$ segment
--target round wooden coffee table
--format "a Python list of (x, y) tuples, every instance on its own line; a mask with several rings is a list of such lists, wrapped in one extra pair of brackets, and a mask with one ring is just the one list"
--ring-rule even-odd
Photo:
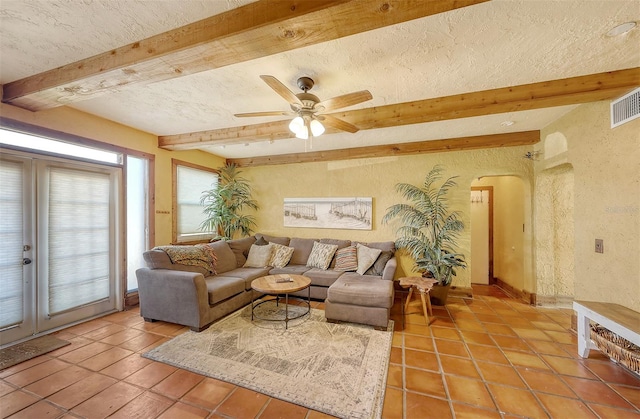
[[(285, 328), (288, 328), (288, 321), (302, 317), (310, 312), (310, 288), (311, 280), (303, 275), (285, 274), (278, 274), (276, 275), (270, 275), (258, 278), (252, 281), (251, 285), (252, 289), (252, 322), (256, 318), (260, 320), (273, 321), (285, 321)], [(254, 304), (254, 292), (276, 296), (276, 306), (278, 306), (281, 299), (284, 301), (285, 309), (285, 318), (269, 318), (259, 317), (255, 312), (255, 308), (272, 300), (265, 300)], [(288, 308), (289, 302), (289, 298), (294, 298), (302, 301), (307, 304), (307, 309), (305, 312), (290, 318)], [(308, 289), (308, 293), (307, 300), (294, 296), (288, 296), (292, 293), (306, 289)]]

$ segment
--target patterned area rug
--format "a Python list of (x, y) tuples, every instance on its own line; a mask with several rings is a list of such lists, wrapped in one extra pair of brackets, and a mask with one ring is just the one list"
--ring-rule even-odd
[(29, 340), (4, 349), (0, 350), (0, 370), (4, 369), (33, 358), (70, 344), (70, 342), (62, 340), (50, 335), (46, 335), (41, 337)]
[[(144, 354), (148, 358), (218, 379), (315, 410), (342, 418), (381, 418), (392, 338), (393, 322), (389, 324), (388, 331), (378, 331), (363, 325), (326, 323), (324, 311), (311, 309), (310, 313), (290, 322), (286, 331), (283, 322), (251, 321), (251, 309), (250, 305), (219, 321), (201, 333), (187, 332)], [(260, 317), (284, 315), (282, 308), (271, 302), (260, 305)], [(290, 316), (306, 311), (306, 307), (290, 306)]]

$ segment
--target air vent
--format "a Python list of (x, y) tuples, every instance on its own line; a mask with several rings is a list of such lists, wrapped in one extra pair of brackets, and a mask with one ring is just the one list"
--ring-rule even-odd
[(638, 88), (624, 96), (611, 102), (611, 128), (614, 128), (639, 117), (640, 117), (640, 88)]

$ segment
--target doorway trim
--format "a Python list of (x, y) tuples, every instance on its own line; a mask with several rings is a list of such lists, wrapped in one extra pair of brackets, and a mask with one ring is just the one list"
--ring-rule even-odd
[(488, 248), (489, 252), (489, 273), (488, 271), (489, 279), (489, 285), (492, 285), (496, 283), (494, 276), (494, 251), (493, 247), (494, 237), (494, 230), (493, 215), (494, 211), (493, 202), (493, 194), (494, 186), (472, 186), (470, 191), (488, 191), (489, 198), (488, 207), (489, 215), (488, 226), (489, 230), (488, 234), (489, 238)]

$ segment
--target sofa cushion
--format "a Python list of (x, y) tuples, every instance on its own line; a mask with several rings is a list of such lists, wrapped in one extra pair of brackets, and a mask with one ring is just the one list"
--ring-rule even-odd
[(233, 251), (236, 258), (236, 267), (242, 267), (246, 261), (251, 245), (255, 243), (256, 241), (255, 237), (251, 236), (244, 238), (240, 239), (236, 239), (227, 241), (228, 245)]
[(295, 249), (291, 259), (289, 263), (296, 265), (306, 265), (308, 259), (314, 244), (317, 240), (316, 239), (298, 238), (292, 238), (289, 243), (289, 247), (293, 247)]
[(361, 306), (391, 308), (393, 304), (393, 281), (383, 280), (376, 277), (369, 277), (351, 273), (345, 273), (337, 279), (333, 285), (331, 285), (327, 291), (327, 299), (333, 303), (338, 303)]
[(251, 247), (248, 255), (247, 260), (243, 266), (244, 267), (262, 268), (268, 266), (273, 252), (273, 247), (271, 244), (262, 246), (253, 244)]
[(356, 246), (350, 246), (343, 248), (336, 251), (335, 259), (336, 263), (335, 262), (334, 270), (343, 272), (350, 271), (356, 271), (358, 266), (357, 255), (357, 251)]
[(383, 242), (374, 242), (360, 243), (370, 248), (379, 249), (382, 251), (389, 251), (393, 253), (395, 253), (395, 242), (391, 241), (387, 241)]
[(329, 266), (337, 249), (337, 245), (327, 244), (323, 244), (319, 242), (315, 242), (312, 249), (311, 253), (308, 259), (306, 264), (307, 266), (321, 269), (326, 270)]
[(262, 268), (238, 268), (227, 272), (222, 276), (227, 277), (231, 277), (240, 278), (245, 281), (245, 289), (250, 291), (251, 287), (251, 283), (253, 280), (263, 276), (269, 275), (270, 267)]
[[(349, 240), (333, 239), (328, 238), (320, 239), (320, 243), (325, 244), (334, 244), (338, 246), (338, 250), (345, 248), (351, 245), (351, 241)], [(336, 263), (336, 259), (334, 254), (334, 257), (331, 262), (330, 267), (331, 268), (335, 267)]]
[(324, 270), (317, 268), (313, 268), (304, 273), (304, 277), (305, 276), (311, 279), (311, 285), (318, 286), (329, 287), (344, 273), (339, 271), (333, 270)]
[(293, 274), (302, 275), (311, 269), (305, 265), (293, 264), (289, 263), (288, 265), (282, 268), (272, 268), (269, 272), (270, 275), (283, 274)]
[(165, 269), (200, 273), (204, 276), (210, 275), (208, 270), (198, 266), (194, 266), (177, 264), (173, 264), (167, 253), (165, 251), (158, 249), (153, 249), (143, 253), (143, 257), (149, 269)]
[(205, 279), (210, 304), (212, 305), (245, 291), (245, 281), (240, 278), (221, 276), (213, 276)]
[(289, 245), (290, 239), (289, 237), (282, 237), (266, 235), (266, 234), (257, 233), (256, 235), (255, 233), (255, 238), (260, 241), (260, 238), (265, 238), (263, 239), (270, 243), (275, 243), (287, 246)]
[(389, 251), (382, 251), (374, 263), (365, 273), (365, 275), (373, 275), (382, 276), (386, 265), (393, 255), (393, 253)]
[(237, 266), (235, 255), (226, 241), (218, 241), (206, 245), (213, 249), (217, 259), (216, 268), (216, 273), (220, 274), (236, 268)]
[(257, 246), (261, 246), (268, 245), (269, 243), (263, 236), (259, 236), (255, 242), (254, 244)]
[(358, 266), (356, 272), (362, 275), (372, 266), (382, 251), (379, 249), (371, 248), (358, 243), (356, 247), (357, 247), (357, 252)]
[(281, 268), (286, 266), (289, 262), (291, 258), (294, 251), (294, 248), (272, 243), (273, 250), (271, 258), (268, 265), (277, 268)]

